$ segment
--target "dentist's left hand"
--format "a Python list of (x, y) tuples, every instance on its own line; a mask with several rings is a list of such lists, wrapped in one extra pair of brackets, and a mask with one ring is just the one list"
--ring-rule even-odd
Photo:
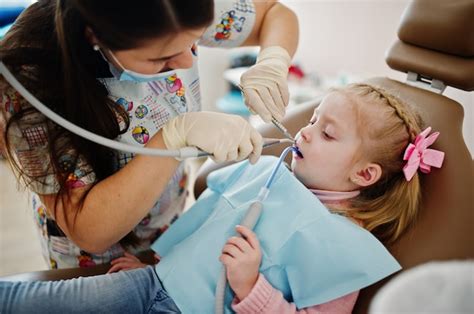
[(195, 146), (209, 153), (213, 154), (213, 158), (216, 162), (233, 161), (239, 161), (248, 157), (251, 163), (255, 163), (259, 158), (261, 154), (263, 142), (262, 136), (245, 120), (239, 116), (214, 112), (190, 112), (178, 116), (169, 121), (163, 128), (163, 139), (168, 149), (177, 149), (188, 146)]
[[(149, 264), (142, 263), (138, 257), (134, 256), (134, 255), (127, 252), (124, 252), (124, 256), (122, 257), (117, 258), (111, 261), (111, 267), (107, 272), (107, 273), (111, 273), (146, 267)], [(154, 257), (155, 258), (155, 262), (153, 265), (158, 263), (159, 262), (161, 258), (159, 255), (155, 254)]]
[(272, 46), (262, 50), (258, 56), (256, 64), (244, 73), (241, 78), (240, 83), (246, 106), (253, 112), (258, 114), (264, 122), (270, 122), (273, 117), (280, 121), (283, 119), (289, 100), (289, 94), (287, 81), (288, 71), (291, 62), (291, 58), (287, 51), (283, 48), (278, 46)]

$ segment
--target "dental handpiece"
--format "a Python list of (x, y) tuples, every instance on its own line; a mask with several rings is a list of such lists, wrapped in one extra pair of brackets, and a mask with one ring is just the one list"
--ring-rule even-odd
[[(290, 140), (291, 140), (294, 144), (295, 140), (284, 126), (281, 122), (280, 122), (274, 117), (272, 117), (271, 121), (274, 125), (286, 138)], [(243, 88), (239, 83), (237, 86), (240, 90), (242, 94), (242, 97), (245, 99)]]
[[(152, 148), (137, 146), (114, 140), (107, 138), (75, 125), (58, 114), (45, 105), (26, 89), (14, 76), (0, 59), (0, 73), (16, 91), (36, 109), (49, 119), (70, 132), (88, 140), (115, 150), (152, 156), (187, 158), (203, 157), (212, 155), (193, 146), (173, 150)], [(280, 123), (276, 120), (273, 122), (276, 127), (284, 133), (288, 140), (269, 141), (262, 146), (264, 147), (270, 146), (289, 141), (294, 143), (294, 140)]]
[[(263, 139), (264, 141), (263, 148), (269, 147), (275, 145), (283, 143), (288, 143), (293, 144), (294, 142), (295, 141), (287, 138), (280, 139), (276, 138), (265, 138)], [(205, 151), (199, 150), (197, 157), (205, 157), (212, 156), (212, 153), (210, 153)]]

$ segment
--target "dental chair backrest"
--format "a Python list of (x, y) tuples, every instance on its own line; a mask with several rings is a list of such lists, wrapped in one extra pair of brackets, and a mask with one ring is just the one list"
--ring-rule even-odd
[[(406, 84), (384, 78), (376, 78), (367, 80), (371, 83), (383, 87), (414, 106), (426, 123), (442, 133), (433, 148), (446, 152), (445, 161), (443, 167), (426, 176), (423, 181), (423, 202), (419, 218), (414, 227), (388, 248), (405, 269), (434, 260), (444, 260), (474, 258), (474, 245), (472, 229), (474, 223), (473, 192), (474, 182), (472, 157), (463, 139), (462, 130), (464, 111), (459, 103), (437, 93), (442, 92), (447, 85), (467, 91), (474, 91), (474, 0), (455, 0), (451, 1), (429, 0), (413, 0), (405, 10), (398, 32), (398, 39), (388, 51), (386, 61), (391, 68), (408, 73)], [(387, 279), (361, 291), (354, 313), (366, 313), (371, 300), (378, 289), (386, 283)]]
[[(443, 168), (434, 170), (423, 179), (423, 202), (418, 220), (415, 225), (394, 244), (388, 248), (405, 270), (428, 261), (474, 258), (474, 245), (472, 229), (474, 225), (474, 191), (473, 160), (463, 139), (462, 128), (464, 113), (461, 104), (440, 94), (447, 85), (467, 91), (474, 90), (474, 0), (413, 0), (403, 14), (398, 33), (399, 38), (388, 51), (386, 61), (391, 68), (407, 73), (407, 82), (403, 83), (386, 78), (374, 78), (366, 81), (384, 88), (415, 107), (427, 124), (442, 133), (432, 148), (446, 152)], [(309, 121), (317, 101), (296, 107), (294, 111), (289, 111), (284, 123), (292, 134)], [(373, 296), (390, 278), (380, 282), (361, 291), (353, 313), (366, 313)], [(264, 131), (268, 137), (277, 135), (268, 127)], [(265, 152), (278, 155), (279, 151), (274, 148)]]

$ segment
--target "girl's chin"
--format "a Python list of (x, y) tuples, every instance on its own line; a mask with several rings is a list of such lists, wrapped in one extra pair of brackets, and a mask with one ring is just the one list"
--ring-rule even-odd
[(297, 179), (304, 185), (307, 187), (309, 187), (309, 185), (307, 181), (305, 180), (305, 176), (301, 176), (299, 175), (297, 170), (295, 171), (294, 169), (293, 173), (296, 178)]

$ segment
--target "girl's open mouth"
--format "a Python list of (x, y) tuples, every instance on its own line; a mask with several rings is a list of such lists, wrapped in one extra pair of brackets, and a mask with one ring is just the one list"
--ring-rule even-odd
[(293, 147), (292, 145), (292, 151), (300, 158), (304, 158), (303, 155), (299, 149), (295, 144)]

